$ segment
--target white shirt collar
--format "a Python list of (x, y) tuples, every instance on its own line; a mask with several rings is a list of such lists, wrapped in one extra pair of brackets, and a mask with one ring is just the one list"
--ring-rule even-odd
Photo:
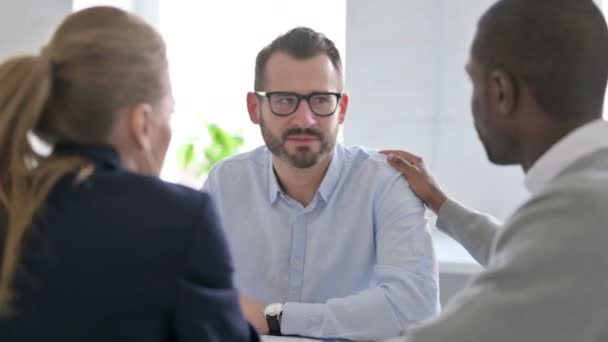
[(536, 161), (528, 171), (525, 180), (525, 185), (531, 194), (536, 194), (549, 184), (551, 180), (577, 160), (594, 152), (600, 149), (608, 147), (608, 122), (600, 119), (584, 125), (571, 132), (556, 143)]

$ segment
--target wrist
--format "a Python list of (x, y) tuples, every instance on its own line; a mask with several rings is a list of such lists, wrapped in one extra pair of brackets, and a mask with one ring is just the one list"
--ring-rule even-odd
[(282, 316), (284, 305), (281, 303), (275, 303), (269, 305), (265, 307), (264, 311), (264, 315), (267, 325), (269, 335), (281, 335), (281, 330)]
[(434, 190), (429, 197), (427, 201), (425, 201), (428, 207), (437, 215), (440, 209), (447, 200), (447, 196), (440, 190), (438, 189), (434, 189)]

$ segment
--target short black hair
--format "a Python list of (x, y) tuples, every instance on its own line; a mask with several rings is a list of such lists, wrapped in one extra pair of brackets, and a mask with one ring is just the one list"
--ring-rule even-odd
[(472, 55), (486, 72), (498, 69), (508, 73), (516, 82), (520, 82), (529, 88), (540, 107), (555, 119), (562, 120), (575, 120), (601, 117), (608, 72), (608, 31), (605, 20), (599, 8), (590, 0), (501, 0), (496, 3), (483, 15), (478, 24), (476, 36), (472, 46)]

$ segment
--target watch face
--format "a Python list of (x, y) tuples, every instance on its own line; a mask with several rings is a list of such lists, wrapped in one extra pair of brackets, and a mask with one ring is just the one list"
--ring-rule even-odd
[(276, 304), (271, 304), (266, 307), (264, 311), (264, 314), (267, 316), (276, 316), (280, 314), (282, 312), (283, 308), (283, 304), (279, 303), (274, 303)]

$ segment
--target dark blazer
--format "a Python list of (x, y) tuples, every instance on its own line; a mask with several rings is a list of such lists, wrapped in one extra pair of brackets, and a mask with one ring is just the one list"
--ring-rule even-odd
[(58, 148), (61, 153), (79, 154), (90, 158), (96, 165), (94, 175), (77, 185), (73, 176), (67, 176), (55, 187), (28, 233), (15, 283), (17, 298), (15, 302), (16, 315), (0, 321), (0, 342), (18, 342), (167, 341), (259, 341), (258, 335), (244, 319), (239, 307), (238, 295), (233, 286), (233, 270), (224, 235), (208, 194), (150, 177), (136, 175), (125, 170), (115, 152), (107, 147), (66, 146)]

